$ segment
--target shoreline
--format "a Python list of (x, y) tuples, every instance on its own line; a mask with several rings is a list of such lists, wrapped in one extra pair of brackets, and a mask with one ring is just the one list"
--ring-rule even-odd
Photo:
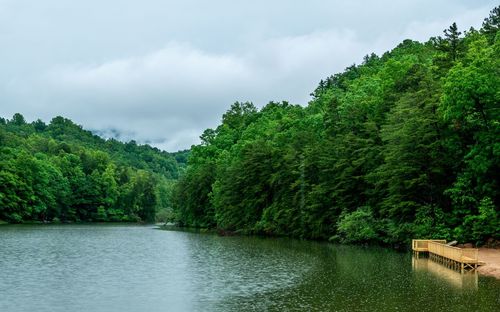
[(479, 261), (486, 263), (477, 269), (478, 273), (485, 276), (493, 277), (500, 280), (500, 249), (487, 248), (479, 247), (478, 257)]

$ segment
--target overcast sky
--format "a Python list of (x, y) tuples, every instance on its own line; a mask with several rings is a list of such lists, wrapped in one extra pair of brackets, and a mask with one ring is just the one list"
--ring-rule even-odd
[(361, 62), (363, 56), (372, 52), (380, 54), (392, 48), (406, 38), (423, 41), (437, 35), (455, 21), (462, 30), (473, 26), (477, 28), (497, 2), (484, 0), (421, 0), (333, 1), (255, 0), (251, 1), (221, 0), (202, 1), (130, 0), (0, 0), (0, 116), (9, 118), (18, 111), (30, 121), (39, 118), (47, 122), (56, 115), (66, 116), (87, 129), (97, 130), (109, 136), (113, 134), (123, 140), (134, 139), (170, 151), (188, 148), (199, 141), (198, 137), (204, 129), (217, 127), (222, 115), (234, 101), (251, 101), (259, 107), (272, 100), (304, 105), (320, 79), (343, 70), (346, 66)]

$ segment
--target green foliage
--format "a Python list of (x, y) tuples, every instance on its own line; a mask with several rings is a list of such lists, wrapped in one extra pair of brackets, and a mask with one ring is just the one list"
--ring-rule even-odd
[(156, 209), (170, 207), (170, 196), (174, 178), (179, 175), (179, 168), (175, 159), (172, 155), (147, 146), (138, 145), (134, 143), (121, 143), (115, 140), (106, 141), (77, 125), (67, 118), (55, 117), (48, 126), (40, 120), (28, 124), (21, 114), (15, 114), (13, 118), (0, 124), (0, 220), (16, 223), (27, 221), (53, 221), (57, 222), (90, 221), (134, 221), (154, 222)]
[(485, 34), (489, 41), (492, 42), (494, 41), (497, 35), (500, 28), (500, 6), (498, 6), (491, 10), (489, 17), (484, 19), (482, 27), (481, 32)]
[(165, 208), (156, 212), (155, 219), (156, 222), (160, 222), (164, 223), (171, 222), (175, 222), (176, 218), (175, 214), (172, 208)]
[(444, 239), (449, 240), (453, 238), (451, 229), (448, 227), (445, 213), (442, 209), (437, 206), (433, 205), (426, 205), (419, 207), (415, 215), (415, 220), (412, 226), (412, 237), (408, 237), (408, 239), (415, 237), (423, 237), (439, 239)]
[(373, 242), (378, 239), (377, 230), (377, 224), (370, 207), (364, 206), (350, 213), (342, 214), (339, 218), (337, 226), (338, 236), (341, 242), (348, 243), (364, 243)]
[(479, 213), (476, 215), (470, 215), (466, 216), (462, 226), (456, 229), (456, 234), (464, 240), (470, 240), (476, 243), (485, 243), (488, 238), (492, 238), (498, 240), (500, 239), (500, 217), (497, 209), (491, 198), (485, 197), (480, 201), (478, 209)]
[(185, 170), (172, 192), (173, 213), (181, 225), (219, 228), (224, 231), (292, 236), (319, 239), (333, 238), (344, 242), (397, 244), (406, 242), (413, 237), (426, 237), (467, 240), (482, 242), (490, 238), (499, 239), (498, 208), (500, 201), (499, 175), (500, 169), (500, 65), (500, 48), (498, 15), (499, 9), (495, 8), (480, 30), (460, 31), (454, 22), (444, 33), (444, 37), (432, 38), (425, 43), (406, 40), (391, 51), (379, 56), (372, 54), (365, 57), (362, 64), (350, 66), (343, 72), (320, 81), (307, 107), (273, 102), (258, 110), (250, 103), (234, 103), (222, 119), (222, 123), (215, 129), (207, 129), (201, 137), (202, 143), (192, 148)]

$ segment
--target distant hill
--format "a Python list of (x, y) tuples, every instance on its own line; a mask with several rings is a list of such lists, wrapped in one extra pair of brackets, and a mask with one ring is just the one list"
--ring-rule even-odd
[(0, 118), (0, 220), (11, 222), (36, 221), (154, 221), (156, 212), (169, 208), (170, 188), (185, 166), (187, 151), (172, 154), (147, 145), (140, 145), (133, 141), (125, 143), (112, 139), (105, 140), (67, 119), (59, 116), (52, 119), (50, 123), (46, 124), (40, 120), (28, 123), (21, 114), (16, 114), (10, 119)]

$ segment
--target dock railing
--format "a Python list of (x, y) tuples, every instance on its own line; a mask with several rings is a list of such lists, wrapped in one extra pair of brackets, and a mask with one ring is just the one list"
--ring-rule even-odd
[(432, 242), (428, 242), (428, 252), (443, 257), (462, 263), (469, 263), (474, 264), (478, 263), (478, 249), (472, 248), (461, 248), (450, 246), (440, 243)]
[(469, 269), (473, 270), (477, 268), (477, 266), (482, 264), (478, 260), (478, 249), (474, 248), (460, 248), (447, 245), (445, 240), (426, 240), (414, 239), (412, 242), (412, 247), (415, 257), (418, 258), (420, 253), (428, 253), (430, 259), (439, 262), (448, 267), (461, 270), (462, 272)]
[(477, 263), (479, 262), (478, 258), (478, 254), (479, 250), (476, 248), (463, 248), (462, 251), (462, 258), (468, 258), (473, 260), (474, 262), (472, 263)]
[(429, 242), (433, 242), (437, 243), (446, 244), (446, 240), (427, 240), (417, 239), (413, 239), (412, 242), (412, 248), (414, 251), (423, 252), (427, 252), (428, 250), (428, 246)]

